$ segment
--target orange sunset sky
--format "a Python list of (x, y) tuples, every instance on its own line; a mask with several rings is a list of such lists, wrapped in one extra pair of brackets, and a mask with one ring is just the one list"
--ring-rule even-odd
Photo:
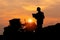
[(60, 0), (0, 0), (0, 34), (2, 34), (2, 31), (4, 27), (8, 25), (8, 21), (11, 19), (16, 18), (20, 18), (23, 23), (25, 18), (26, 20), (30, 18), (31, 19), (35, 21), (37, 21), (32, 17), (32, 13), (36, 13), (36, 9), (38, 6), (41, 7), (41, 8), (44, 13), (45, 17), (44, 22), (44, 26), (52, 25), (58, 23), (60, 23)]

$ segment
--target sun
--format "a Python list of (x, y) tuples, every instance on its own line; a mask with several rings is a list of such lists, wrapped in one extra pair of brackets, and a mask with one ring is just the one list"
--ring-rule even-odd
[(27, 19), (29, 20), (26, 22), (31, 23), (34, 21), (32, 19)]

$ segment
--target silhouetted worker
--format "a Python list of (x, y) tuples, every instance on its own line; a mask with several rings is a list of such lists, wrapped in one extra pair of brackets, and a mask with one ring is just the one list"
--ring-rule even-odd
[(45, 17), (44, 18), (44, 14), (45, 13), (41, 12), (41, 8), (39, 7), (37, 7), (37, 13), (36, 14), (32, 14), (33, 16), (37, 21), (37, 27), (36, 31), (41, 31), (42, 29), (42, 27), (43, 21)]
[[(16, 34), (17, 36), (18, 31), (21, 27), (21, 24), (20, 19), (13, 19), (9, 21), (9, 26), (5, 28), (4, 29), (4, 38), (6, 38), (6, 40), (11, 40)], [(21, 31), (21, 30), (20, 29), (20, 31)]]

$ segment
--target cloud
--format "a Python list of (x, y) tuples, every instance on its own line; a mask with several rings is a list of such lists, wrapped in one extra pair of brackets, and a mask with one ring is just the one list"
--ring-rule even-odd
[(44, 27), (47, 26), (56, 24), (60, 22), (60, 18), (56, 18), (50, 17), (45, 17), (44, 22)]
[[(22, 5), (23, 3), (22, 7), (27, 10), (31, 11), (35, 10), (37, 6), (41, 7), (43, 11), (45, 8), (46, 8), (56, 4), (60, 2), (59, 0), (55, 1), (57, 0), (31, 0), (33, 1), (29, 0), (25, 0), (27, 1), (22, 1)], [(28, 9), (31, 8), (30, 10)], [(35, 8), (35, 9), (34, 10), (34, 8)]]
[(60, 16), (60, 10), (59, 12), (60, 8), (60, 2), (59, 4), (60, 0), (59, 2), (57, 2), (53, 5), (51, 5), (45, 9), (46, 16), (50, 17), (59, 18)]
[[(31, 11), (35, 10), (36, 7), (39, 6), (43, 9), (45, 9), (46, 8), (59, 2), (60, 1), (52, 0), (1, 0), (0, 3), (0, 7), (1, 5), (0, 9), (2, 12), (2, 10), (6, 11), (4, 10), (8, 11), (12, 11), (18, 8), (25, 8), (23, 9)], [(30, 10), (28, 9), (31, 8)]]

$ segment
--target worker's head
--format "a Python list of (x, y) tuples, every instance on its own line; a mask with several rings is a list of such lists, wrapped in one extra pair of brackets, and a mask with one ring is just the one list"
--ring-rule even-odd
[(37, 11), (40, 11), (42, 9), (39, 7), (37, 7)]

